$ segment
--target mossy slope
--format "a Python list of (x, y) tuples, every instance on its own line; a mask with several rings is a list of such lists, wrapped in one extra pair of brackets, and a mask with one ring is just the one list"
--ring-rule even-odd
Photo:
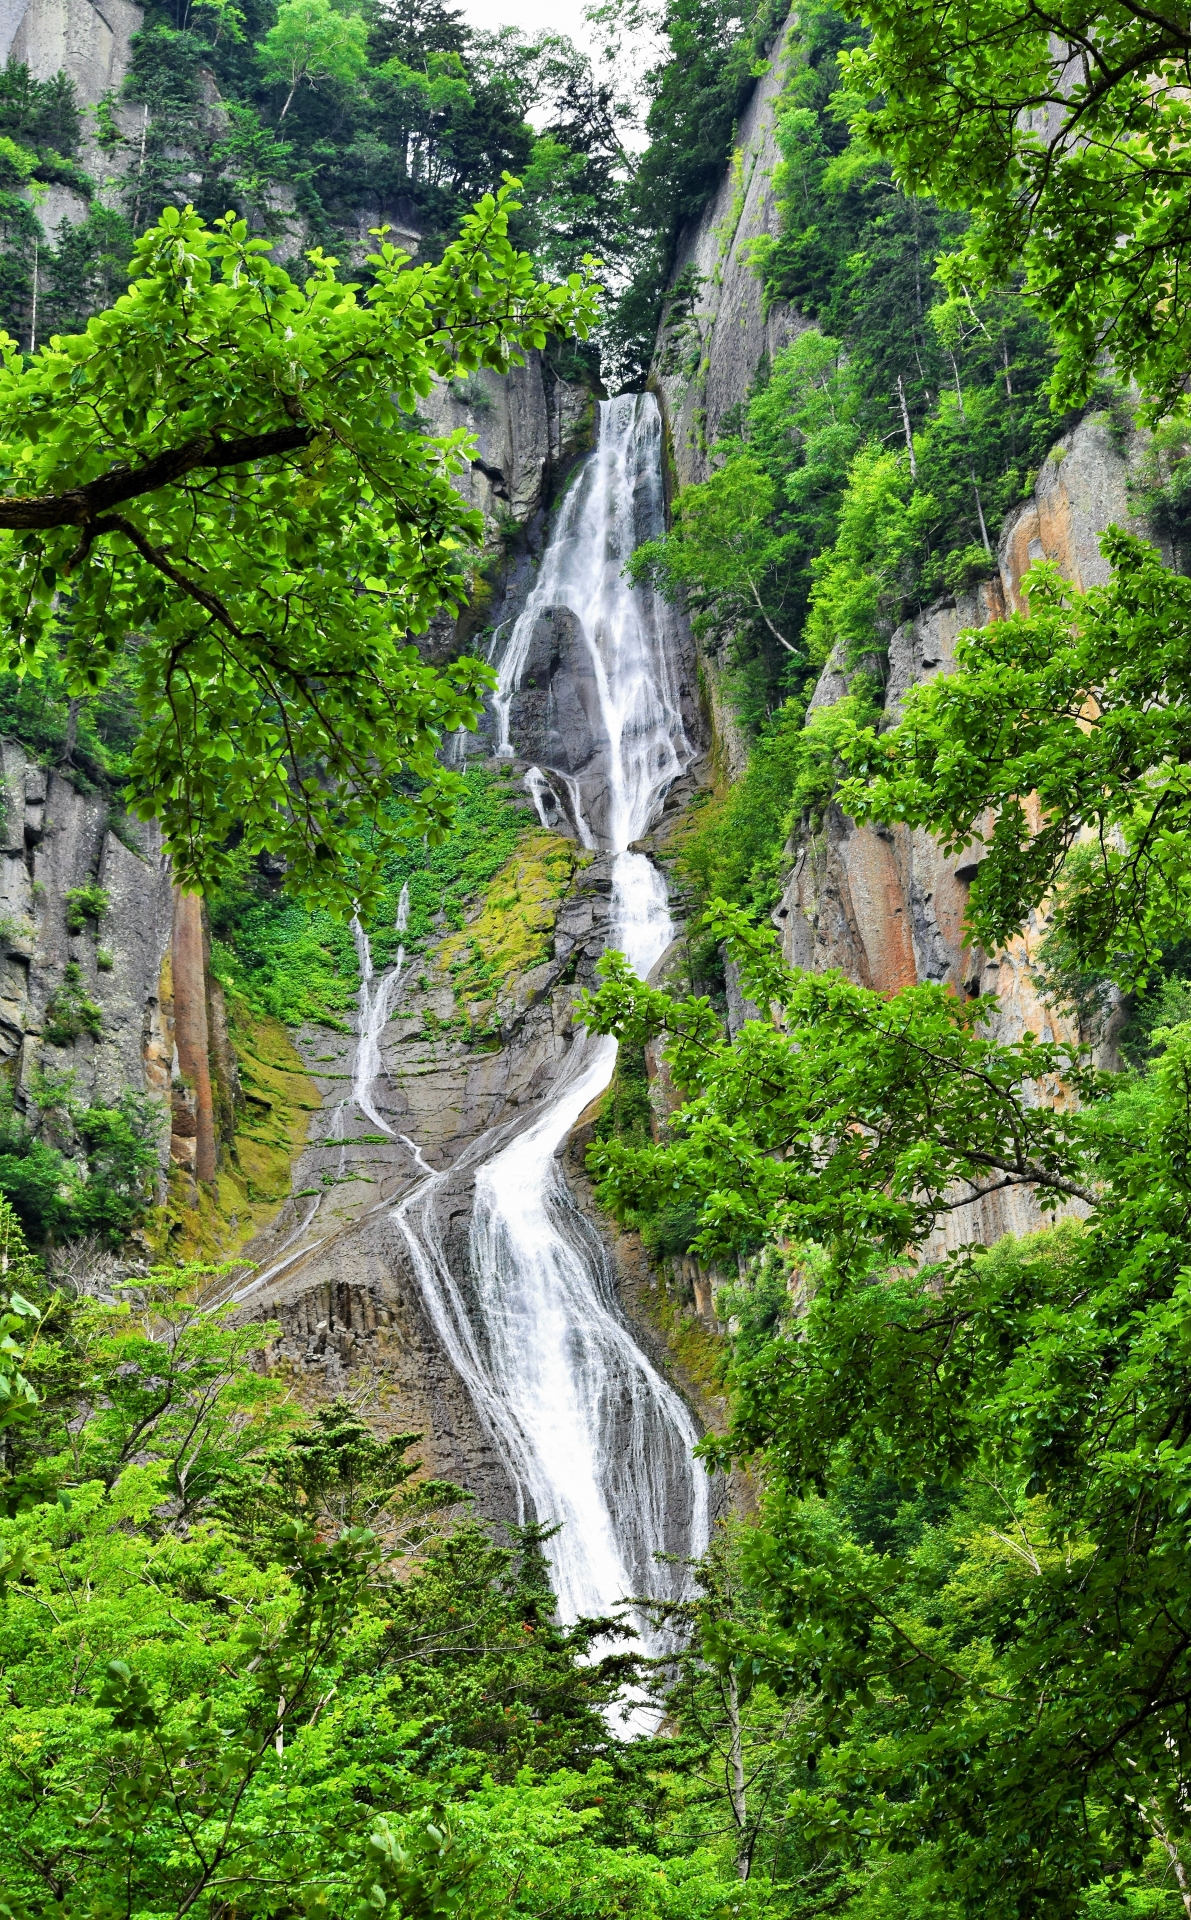
[(293, 1165), (306, 1142), (312, 1115), (322, 1107), (318, 1091), (281, 1020), (254, 1012), (242, 998), (230, 998), (230, 1036), (237, 1059), (240, 1091), (230, 1140), (224, 1141), (214, 1188), (198, 1187), (176, 1168), (171, 1174), (166, 1203), (152, 1211), (145, 1233), (156, 1255), (177, 1259), (223, 1259), (233, 1256), (274, 1216), (291, 1191)]

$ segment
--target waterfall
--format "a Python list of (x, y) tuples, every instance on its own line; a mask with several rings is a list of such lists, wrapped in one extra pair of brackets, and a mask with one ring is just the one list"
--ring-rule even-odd
[[(404, 969), (405, 945), (399, 944), (394, 964), (376, 982), (369, 939), (357, 917), (352, 921), (360, 973), (359, 1004), (359, 1031), (353, 1066), (352, 1100), (358, 1109), (386, 1133), (394, 1137), (393, 1130), (378, 1112), (371, 1090), (382, 1070), (381, 1040)], [(395, 931), (404, 933), (408, 923), (409, 891), (407, 882), (402, 885), (395, 922)]]
[[(530, 1124), (477, 1147), (467, 1277), (451, 1272), (438, 1211), (448, 1173), (431, 1171), (394, 1211), (431, 1320), (509, 1472), (523, 1518), (562, 1525), (547, 1550), (562, 1620), (606, 1614), (631, 1597), (671, 1598), (686, 1589), (683, 1568), (656, 1556), (698, 1556), (709, 1537), (709, 1485), (692, 1452), (698, 1436), (688, 1408), (639, 1349), (619, 1309), (608, 1255), (570, 1199), (556, 1156), (580, 1113), (608, 1085), (615, 1063), (615, 1042), (579, 1035), (560, 1062), (551, 1098)], [(653, 396), (631, 395), (600, 403), (598, 441), (564, 500), (533, 589), (504, 649), (494, 704), (501, 754), (511, 755), (510, 715), (538, 617), (566, 608), (583, 687), (588, 738), (577, 743), (570, 770), (533, 767), (525, 781), (545, 824), (552, 782), (561, 779), (581, 843), (614, 855), (610, 938), (643, 977), (674, 937), (662, 877), (646, 856), (627, 850), (651, 826), (672, 783), (693, 757), (680, 714), (672, 616), (651, 591), (630, 586), (622, 570), (635, 545), (662, 532), (661, 421)], [(638, 1618), (637, 1634), (650, 1652), (663, 1645)]]

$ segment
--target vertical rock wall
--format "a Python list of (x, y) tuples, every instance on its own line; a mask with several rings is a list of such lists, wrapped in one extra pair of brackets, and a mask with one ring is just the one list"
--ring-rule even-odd
[[(1040, 928), (1033, 927), (1013, 946), (992, 956), (964, 944), (963, 920), (978, 847), (947, 860), (929, 834), (904, 828), (858, 827), (834, 808), (819, 835), (790, 849), (794, 862), (776, 917), (790, 962), (816, 968), (839, 967), (864, 984), (889, 993), (912, 980), (937, 980), (965, 993), (996, 991), (1003, 1002), (1005, 1036), (1065, 1031), (1057, 1016), (1040, 1001), (1031, 971)], [(965, 594), (941, 600), (894, 632), (889, 648), (886, 711), (894, 719), (909, 688), (953, 667), (956, 635), (1023, 608), (1022, 575), (1038, 558), (1051, 558), (1078, 589), (1106, 582), (1109, 570), (1099, 551), (1099, 536), (1114, 522), (1142, 534), (1146, 526), (1133, 513), (1128, 491), (1129, 473), (1145, 443), (1141, 435), (1122, 440), (1102, 415), (1088, 418), (1057, 443), (1039, 474), (1033, 498), (1022, 506), (1002, 532), (996, 576)], [(823, 671), (811, 707), (829, 706), (846, 693), (848, 676), (834, 658)]]
[[(782, 29), (769, 53), (768, 69), (759, 79), (737, 127), (732, 163), (703, 215), (681, 237), (661, 322), (650, 384), (658, 394), (666, 423), (671, 485), (681, 487), (707, 478), (710, 452), (730, 411), (744, 403), (759, 368), (806, 329), (808, 322), (786, 303), (776, 303), (766, 311), (762, 283), (752, 263), (751, 248), (758, 237), (778, 234), (779, 218), (773, 177), (781, 158), (775, 137), (775, 110), (788, 67), (792, 20)], [(747, 763), (748, 747), (725, 693), (719, 661), (711, 657), (700, 663), (704, 699), (712, 726), (714, 765), (721, 786), (738, 779)]]
[(765, 311), (762, 283), (751, 262), (750, 249), (760, 235), (776, 235), (778, 216), (772, 176), (781, 158), (774, 135), (775, 106), (786, 74), (792, 21), (784, 27), (770, 51), (768, 70), (758, 81), (737, 128), (733, 161), (711, 203), (680, 239), (660, 331), (652, 383), (663, 406), (669, 430), (674, 479), (682, 486), (707, 477), (709, 451), (718, 437), (725, 415), (746, 398), (759, 366), (791, 342), (808, 324), (797, 311), (780, 302)]
[[(150, 1094), (167, 1106), (173, 1065), (172, 1007), (166, 963), (172, 927), (171, 883), (154, 828), (123, 824), (114, 832), (107, 798), (78, 790), (61, 771), (47, 771), (15, 743), (0, 740), (3, 816), (0, 880), (0, 1058), (12, 1080), (18, 1101), (27, 1101), (38, 1072), (73, 1073), (76, 1098), (101, 1104), (114, 1102), (126, 1088)], [(70, 986), (100, 1013), (98, 1034), (82, 1031), (71, 1041), (56, 1040), (54, 1010)], [(108, 900), (103, 916), (86, 918), (79, 933), (71, 932), (68, 894), (97, 886)]]

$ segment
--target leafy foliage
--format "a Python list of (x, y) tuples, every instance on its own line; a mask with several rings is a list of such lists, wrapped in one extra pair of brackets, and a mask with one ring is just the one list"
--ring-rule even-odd
[[(785, 1705), (780, 1754), (764, 1747), (752, 1764), (779, 1771), (789, 1793), (781, 1836), (755, 1829), (782, 1874), (849, 1913), (945, 1911), (997, 1920), (1024, 1913), (1084, 1915), (1117, 1898), (1143, 1913), (1168, 1913), (1163, 1876), (1185, 1876), (1185, 1682), (1191, 1651), (1184, 1550), (1185, 1282), (1191, 1243), (1186, 1144), (1191, 1123), (1191, 1024), (1152, 1025), (1186, 1010), (1173, 988), (1149, 1017), (1143, 1062), (1127, 1074), (1092, 1074), (1072, 1048), (988, 1036), (989, 1005), (958, 1000), (927, 984), (884, 998), (831, 975), (796, 974), (775, 959), (772, 935), (719, 907), (711, 924), (739, 965), (742, 991), (767, 1011), (729, 1040), (706, 999), (675, 1000), (642, 985), (616, 957), (585, 1009), (588, 1023), (635, 1046), (661, 1036), (672, 1076), (687, 1096), (660, 1144), (598, 1141), (588, 1157), (621, 1217), (683, 1202), (698, 1214), (694, 1248), (706, 1259), (759, 1255), (719, 1302), (738, 1324), (732, 1430), (704, 1448), (720, 1466), (763, 1459), (766, 1491), (761, 1521), (741, 1545), (740, 1598), (702, 1639), (708, 1677), (690, 1676), (697, 1724), (715, 1672), (722, 1710), (735, 1685), (737, 1718), (752, 1688)], [(975, 1196), (1018, 1186), (1052, 1210), (1078, 1201), (1084, 1214), (1030, 1240), (938, 1254), (940, 1223)]]
[(231, 208), (286, 250), (309, 238), (340, 252), (357, 246), (362, 211), (390, 209), (424, 261), (438, 261), (471, 206), (511, 171), (526, 181), (527, 193), (513, 238), (565, 274), (578, 268), (585, 253), (612, 254), (622, 221), (624, 156), (618, 131), (626, 110), (572, 42), (554, 33), (478, 32), (435, 0), (374, 12), (295, 0), (278, 7), (180, 4), (152, 9), (133, 43), (132, 66), (123, 91), (136, 116), (132, 129), (110, 114), (108, 142), (123, 175), (123, 213), (138, 234), (164, 206), (194, 204), (210, 223)]
[(755, 908), (772, 908), (781, 892), (787, 842), (790, 835), (819, 830), (838, 785), (841, 744), (876, 714), (875, 688), (870, 678), (860, 673), (851, 679), (851, 691), (840, 700), (807, 713), (805, 702), (794, 698), (781, 705), (757, 737), (743, 775), (682, 846), (681, 869), (695, 884), (702, 903), (720, 897)]
[(50, 80), (36, 80), (25, 66), (10, 59), (0, 73), (0, 311), (11, 324), (33, 327), (35, 298), (40, 300), (40, 324), (43, 337), (60, 312), (60, 291), (64, 265), (46, 248), (34, 207), (45, 188), (53, 184), (67, 186), (88, 202), (94, 194), (94, 182), (77, 162), (83, 126), (73, 87), (62, 72)]
[(287, 89), (278, 124), (283, 122), (301, 84), (317, 87), (319, 82), (329, 80), (345, 88), (360, 80), (367, 66), (367, 27), (361, 16), (335, 11), (326, 0), (283, 0), (276, 21), (262, 42), (260, 58), (263, 79)]
[(786, 10), (782, 0), (669, 0), (650, 16), (644, 8), (609, 0), (592, 8), (592, 21), (604, 28), (615, 48), (621, 28), (639, 29), (645, 22), (664, 38), (664, 55), (643, 78), (648, 142), (628, 181), (625, 196), (628, 217), (620, 248), (624, 282), (606, 330), (616, 371), (629, 384), (644, 384), (653, 358), (659, 317), (665, 303), (674, 305), (667, 286), (682, 229), (703, 211), (730, 160), (736, 123), (759, 74), (765, 71), (766, 55)]
[(67, 931), (74, 935), (82, 934), (89, 922), (96, 924), (105, 916), (110, 905), (110, 894), (97, 883), (89, 883), (84, 886), (67, 890), (65, 897)]
[(81, 791), (100, 791), (111, 797), (113, 816), (121, 820), (122, 837), (133, 833), (117, 797), (127, 783), (129, 752), (139, 728), (125, 663), (118, 663), (102, 687), (92, 694), (72, 697), (67, 690), (67, 672), (60, 647), (58, 652), (47, 651), (24, 672), (0, 672), (0, 732), (24, 745), (35, 759), (58, 767)]
[(1037, 566), (1026, 578), (1031, 610), (965, 635), (958, 647), (956, 672), (911, 691), (901, 724), (879, 736), (869, 728), (840, 743), (854, 776), (841, 790), (840, 802), (857, 817), (930, 823), (949, 848), (979, 844), (982, 853), (968, 903), (972, 930), (990, 947), (1002, 944), (1059, 883), (1058, 912), (1065, 937), (1082, 967), (1100, 969), (1130, 986), (1185, 929), (1188, 850), (1183, 772), (1189, 705), (1186, 675), (1191, 589), (1185, 578), (1171, 574), (1150, 545), (1113, 528), (1100, 543), (1113, 569), (1108, 586), (1074, 594), (1051, 565)]
[(76, 960), (66, 962), (63, 979), (47, 1004), (45, 1012), (44, 1035), (51, 1045), (64, 1048), (70, 1046), (83, 1032), (98, 1040), (103, 1030), (103, 1011), (90, 999), (82, 982), (81, 967)]
[(1177, 9), (1159, 7), (1139, 16), (1129, 6), (1034, 8), (1017, 4), (903, 5), (864, 0), (869, 43), (849, 50), (844, 65), (854, 124), (863, 140), (890, 157), (909, 188), (968, 211), (972, 223), (946, 272), (953, 288), (1002, 286), (1023, 268), (1030, 301), (1051, 321), (1062, 349), (1054, 389), (1063, 404), (1086, 399), (1107, 351), (1123, 377), (1139, 382), (1155, 419), (1182, 400), (1188, 318), (1180, 268), (1187, 242), (1188, 195), (1186, 74), (1189, 45), (1185, 20)]
[[(840, 54), (858, 35), (833, 7), (804, 9), (787, 39), (790, 67), (776, 110), (781, 230), (753, 247), (769, 300), (790, 300), (823, 330), (804, 333), (761, 371), (748, 403), (710, 451), (711, 477), (679, 494), (671, 534), (646, 548), (634, 564), (670, 597), (684, 597), (700, 634), (730, 670), (734, 702), (750, 730), (762, 728), (784, 692), (796, 693), (832, 654), (845, 668), (885, 651), (894, 628), (947, 589), (965, 588), (993, 571), (992, 548), (1004, 516), (1023, 498), (1057, 429), (1046, 387), (1052, 359), (1046, 335), (1019, 296), (1009, 291), (981, 301), (939, 288), (935, 269), (959, 222), (897, 192), (885, 163), (844, 124), (838, 95)], [(672, 352), (676, 287), (664, 353)]]
[(756, 930), (741, 911), (716, 903), (710, 925), (740, 965), (742, 992), (774, 1016), (747, 1022), (733, 1041), (702, 995), (678, 1000), (639, 981), (619, 954), (605, 957), (603, 985), (581, 1002), (586, 1023), (636, 1046), (665, 1035), (665, 1057), (687, 1103), (670, 1119), (667, 1140), (655, 1147), (609, 1143), (591, 1150), (604, 1198), (619, 1209), (681, 1199), (701, 1206), (697, 1251), (713, 1260), (782, 1236), (823, 1241), (840, 1261), (866, 1270), (879, 1251), (890, 1257), (926, 1239), (945, 1215), (980, 1194), (1018, 1186), (1034, 1191), (1044, 1208), (1095, 1196), (1085, 1165), (1089, 1116), (1033, 1101), (1032, 1088), (1060, 1083), (1094, 1099), (1099, 1083), (1069, 1047), (1027, 1035), (1006, 1045), (980, 1031), (992, 1003), (960, 1000), (930, 982), (888, 998), (831, 974), (799, 973), (780, 962), (771, 930)]
[[(84, 1105), (74, 1097), (72, 1075), (43, 1074), (34, 1081), (32, 1117), (17, 1112), (10, 1087), (0, 1091), (0, 1191), (14, 1210), (24, 1231), (35, 1244), (93, 1234), (118, 1245), (143, 1216), (155, 1196), (161, 1116), (158, 1105), (145, 1096), (127, 1089), (113, 1106)], [(60, 993), (50, 1020), (62, 1019), (63, 1045), (69, 1044), (98, 1012), (76, 985), (69, 983)]]
[[(500, 368), (555, 329), (589, 324), (592, 296), (582, 282), (548, 290), (507, 242), (507, 191), (481, 205), (439, 268), (410, 269), (387, 242), (373, 258), (374, 287), (363, 305), (323, 260), (300, 290), (234, 220), (207, 231), (193, 213), (168, 213), (137, 246), (141, 277), (121, 305), (26, 365), (10, 345), (0, 391), (3, 460), (14, 497), (6, 503), (9, 560), (0, 605), (12, 668), (34, 660), (66, 629), (68, 685), (81, 694), (101, 688), (117, 662), (127, 658), (143, 723), (129, 762), (139, 812), (158, 817), (180, 882), (208, 884), (229, 868), (228, 837), (285, 857), (293, 885), (338, 906), (371, 901), (384, 851), (405, 832), (441, 835), (457, 784), (434, 757), (442, 733), (474, 722), (489, 670), (466, 658), (436, 672), (408, 641), (464, 594), (458, 551), (478, 536), (478, 522), (450, 483), (464, 456), (462, 437), (432, 441), (409, 422), (432, 377), (482, 365)], [(387, 806), (395, 776), (419, 783), (396, 822)], [(344, 854), (344, 832), (369, 822), (374, 847)]]
[(666, 1859), (648, 1849), (650, 1789), (600, 1717), (633, 1665), (597, 1645), (612, 1623), (558, 1627), (543, 1557), (549, 1530), (524, 1528), (502, 1549), (475, 1523), (450, 1517), (459, 1490), (417, 1479), (409, 1434), (379, 1440), (349, 1405), (329, 1407), (304, 1426), (280, 1381), (252, 1366), (253, 1352), (277, 1330), (211, 1309), (203, 1289), (219, 1276), (194, 1269), (132, 1283), (118, 1299), (51, 1300), (42, 1316), (39, 1396), (12, 1426), (19, 1450), (7, 1456), (0, 1552), (7, 1589), (0, 1631), (6, 1690), (0, 1721), (0, 1888), (14, 1914), (217, 1914), (233, 1895), (240, 1912), (366, 1915), (384, 1904), (404, 1913), (626, 1915), (632, 1920), (714, 1920), (725, 1908), (760, 1918), (768, 1906), (737, 1891), (714, 1846), (685, 1847)]
[[(322, 1018), (334, 1024), (351, 1006), (358, 987), (358, 963), (352, 931), (325, 911), (284, 898), (274, 877), (244, 858), (210, 901), (215, 972), (255, 1008), (293, 1025)], [(466, 908), (515, 852), (527, 817), (503, 780), (482, 764), (469, 764), (458, 784), (454, 821), (449, 837), (435, 844), (425, 843), (390, 854), (384, 863), (375, 911), (366, 925), (376, 966), (391, 965), (400, 943), (411, 956), (422, 951), (442, 932), (463, 927)], [(404, 889), (406, 897), (405, 929), (399, 934), (395, 926)]]

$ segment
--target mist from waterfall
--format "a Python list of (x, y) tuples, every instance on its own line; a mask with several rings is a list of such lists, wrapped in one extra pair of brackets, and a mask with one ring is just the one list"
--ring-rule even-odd
[[(566, 1189), (556, 1157), (580, 1114), (609, 1083), (617, 1055), (614, 1041), (577, 1034), (560, 1066), (552, 1096), (537, 1117), (476, 1165), (467, 1278), (450, 1271), (436, 1209), (448, 1173), (432, 1173), (395, 1210), (430, 1318), (516, 1486), (521, 1518), (562, 1525), (546, 1549), (562, 1620), (607, 1614), (632, 1597), (673, 1598), (687, 1588), (682, 1561), (703, 1551), (709, 1532), (709, 1481), (691, 1453), (698, 1436), (690, 1411), (641, 1351), (620, 1310), (608, 1254)], [(693, 757), (681, 716), (671, 615), (650, 590), (629, 585), (622, 569), (635, 546), (663, 531), (660, 415), (651, 395), (631, 395), (600, 403), (598, 442), (566, 496), (534, 588), (504, 650), (494, 702), (502, 753), (511, 753), (510, 712), (537, 619), (546, 608), (569, 608), (598, 710), (588, 761), (566, 780), (571, 811), (584, 844), (615, 854), (610, 938), (643, 977), (674, 937), (664, 882), (649, 858), (627, 849), (653, 824), (670, 785)], [(526, 782), (535, 799), (558, 773), (533, 767)], [(637, 1633), (650, 1652), (663, 1644), (639, 1615)]]

